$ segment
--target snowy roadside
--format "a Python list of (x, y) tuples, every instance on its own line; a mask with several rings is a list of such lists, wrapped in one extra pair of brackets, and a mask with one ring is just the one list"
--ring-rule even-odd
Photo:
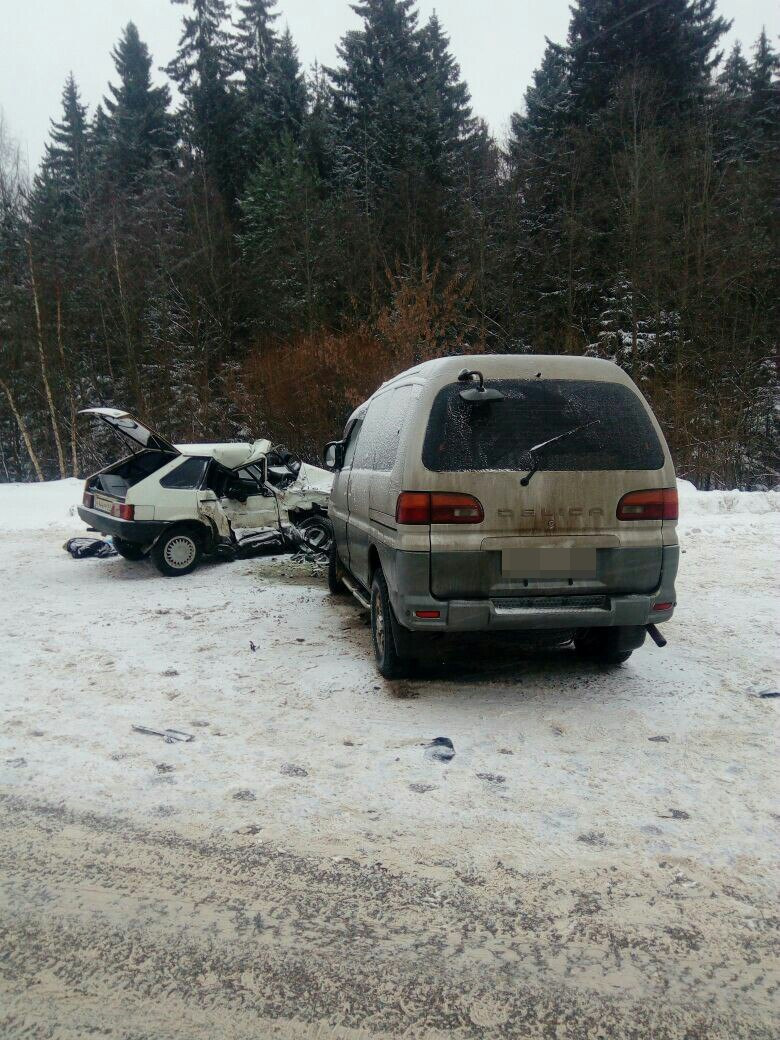
[[(702, 494), (681, 488), (683, 550), (677, 615), (666, 627), (667, 649), (647, 645), (618, 671), (604, 672), (564, 652), (461, 655), (421, 680), (388, 684), (374, 672), (365, 617), (352, 601), (330, 598), (323, 578), (285, 556), (207, 565), (181, 580), (164, 580), (148, 565), (113, 559), (73, 561), (60, 546), (83, 526), (69, 512), (82, 491), (78, 481), (0, 489), (3, 661), (0, 787), (9, 805), (48, 805), (158, 833), (164, 850), (170, 835), (222, 842), (266, 854), (269, 848), (354, 870), (389, 871), (409, 930), (387, 963), (407, 964), (420, 911), (405, 908), (404, 891), (431, 884), (426, 900), (516, 900), (550, 927), (545, 940), (507, 934), (506, 944), (545, 959), (544, 984), (584, 987), (586, 993), (632, 992), (730, 1013), (739, 976), (745, 1022), (770, 1022), (772, 970), (764, 952), (777, 900), (778, 780), (776, 762), (778, 700), (760, 694), (778, 690), (776, 593), (771, 562), (780, 544), (780, 495)], [(175, 745), (131, 730), (134, 724), (187, 731), (196, 739)], [(75, 818), (64, 829), (86, 843), (85, 871), (109, 839), (82, 833)], [(423, 746), (438, 735), (451, 738), (456, 754), (449, 763), (432, 760)], [(329, 928), (324, 922), (305, 934), (314, 946)], [(200, 880), (208, 894), (220, 890), (219, 874)], [(486, 954), (476, 951), (461, 958), (476, 971)], [(172, 907), (182, 865), (171, 862)], [(627, 963), (612, 958), (613, 943), (632, 952)], [(507, 956), (494, 935), (496, 964)], [(121, 918), (130, 895), (111, 910)], [(82, 867), (71, 866), (76, 893)], [(63, 836), (58, 847), (79, 856)], [(225, 930), (226, 951), (236, 937)]]
[[(117, 559), (73, 562), (59, 547), (67, 534), (81, 532), (69, 513), (81, 486), (67, 480), (49, 485), (0, 486), (0, 515), (4, 529), (2, 627), (7, 636), (0, 763), (3, 783), (28, 795), (55, 793), (82, 806), (228, 830), (259, 824), (266, 836), (331, 853), (369, 854), (378, 840), (398, 863), (452, 854), (452, 833), (459, 833), (458, 854), (477, 868), (496, 857), (528, 869), (568, 856), (624, 859), (673, 852), (724, 865), (770, 854), (772, 788), (755, 782), (770, 761), (777, 704), (756, 695), (777, 685), (770, 555), (780, 530), (780, 494), (699, 493), (682, 485), (683, 545), (678, 614), (665, 629), (670, 645), (662, 652), (647, 644), (624, 669), (608, 674), (584, 666), (567, 652), (461, 662), (425, 681), (390, 686), (374, 673), (365, 619), (351, 600), (332, 601), (321, 579), (283, 557), (206, 566), (183, 581), (165, 581), (148, 566)], [(130, 730), (133, 724), (183, 729), (197, 739), (174, 747)], [(448, 767), (429, 761), (420, 745), (440, 734), (453, 739), (457, 755)], [(684, 827), (668, 817), (670, 806), (690, 815)]]

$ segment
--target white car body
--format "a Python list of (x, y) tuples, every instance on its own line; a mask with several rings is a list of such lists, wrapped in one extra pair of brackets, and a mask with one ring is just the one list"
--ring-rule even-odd
[[(236, 544), (235, 530), (280, 529), (283, 524), (300, 524), (310, 517), (326, 515), (333, 475), (288, 456), (286, 463), (269, 440), (199, 444), (172, 444), (125, 411), (107, 408), (92, 408), (81, 413), (99, 418), (130, 447), (131, 454), (87, 478), (83, 502), (78, 512), (89, 527), (111, 536), (120, 552), (130, 558), (141, 558), (175, 527), (182, 532), (190, 531), (199, 547), (196, 555)], [(187, 563), (180, 571), (192, 569)]]

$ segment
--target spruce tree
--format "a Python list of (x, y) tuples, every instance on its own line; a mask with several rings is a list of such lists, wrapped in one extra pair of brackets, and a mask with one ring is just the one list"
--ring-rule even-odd
[(81, 103), (79, 91), (71, 72), (66, 80), (62, 95), (62, 118), (60, 122), (51, 121), (50, 142), (46, 145), (41, 174), (52, 182), (61, 193), (68, 198), (73, 206), (78, 206), (82, 203), (86, 186), (86, 175), (89, 153), (89, 133), (86, 115), (86, 106)]
[(754, 47), (754, 56), (749, 72), (750, 106), (751, 120), (756, 131), (764, 137), (776, 139), (780, 128), (780, 83), (777, 76), (780, 71), (780, 58), (769, 42), (765, 29), (763, 29)]
[(586, 118), (606, 106), (620, 79), (628, 72), (651, 73), (659, 85), (665, 102), (676, 107), (684, 106), (699, 98), (708, 86), (711, 72), (721, 60), (721, 53), (713, 51), (731, 23), (715, 14), (715, 0), (665, 0), (659, 3), (649, 3), (645, 0), (578, 0), (572, 8), (567, 45), (572, 108), (580, 118)]
[(247, 94), (250, 98), (254, 98), (254, 92), (259, 89), (259, 101), (267, 77), (269, 65), (277, 45), (277, 35), (272, 25), (280, 15), (272, 9), (276, 6), (276, 0), (239, 0), (238, 6), (239, 16), (233, 36), (233, 50), (235, 55), (236, 69), (242, 74)]
[(288, 27), (286, 28), (270, 60), (268, 74), (267, 110), (269, 127), (275, 141), (279, 142), (286, 137), (296, 141), (300, 139), (306, 117), (308, 97), (306, 84), (301, 68), (296, 47)]
[(334, 89), (334, 116), (339, 135), (342, 169), (364, 195), (370, 196), (377, 188), (386, 184), (392, 173), (419, 162), (424, 154), (421, 114), (422, 65), (414, 0), (363, 0), (351, 7), (363, 20), (363, 27), (346, 34), (337, 50), (341, 65), (328, 71)]
[(741, 98), (746, 96), (750, 88), (750, 66), (743, 54), (740, 41), (736, 41), (717, 78), (718, 83), (731, 98)]
[(469, 132), (474, 129), (468, 87), (461, 78), (459, 66), (450, 52), (450, 42), (434, 12), (420, 34), (419, 41), (422, 69), (422, 96), (426, 122), (426, 144), (429, 172), (439, 180), (451, 180), (455, 173), (458, 155), (462, 145)]
[(131, 21), (125, 28), (112, 56), (119, 78), (119, 86), (109, 85), (110, 97), (105, 98), (107, 145), (105, 157), (116, 185), (131, 186), (140, 181), (153, 167), (172, 162), (174, 139), (173, 120), (168, 110), (170, 103), (170, 92), (167, 86), (156, 87), (152, 86), (150, 73), (152, 62), (147, 46), (140, 39), (136, 26)]
[(228, 11), (225, 0), (171, 0), (176, 4), (191, 4), (192, 13), (184, 16), (184, 27), (177, 54), (165, 71), (177, 83), (184, 98), (184, 123), (187, 141), (195, 157), (201, 161), (229, 208), (233, 207), (240, 190), (240, 161), (238, 145), (240, 112), (234, 84), (230, 80), (236, 64), (231, 49), (231, 38), (227, 29)]

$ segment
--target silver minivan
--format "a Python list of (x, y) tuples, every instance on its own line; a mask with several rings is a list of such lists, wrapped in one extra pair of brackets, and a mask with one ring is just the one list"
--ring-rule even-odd
[(665, 642), (655, 625), (673, 616), (679, 549), (676, 531), (678, 508), (674, 468), (664, 436), (646, 400), (623, 369), (601, 359), (566, 356), (473, 355), (437, 359), (420, 364), (385, 383), (349, 417), (342, 440), (326, 445), (325, 465), (336, 472), (328, 510), (335, 533), (330, 555), (329, 586), (334, 594), (349, 589), (369, 611), (377, 666), (386, 677), (403, 675), (434, 634), (508, 631), (533, 634), (554, 643), (572, 642), (579, 653), (607, 664), (621, 664), (650, 634), (659, 646)]

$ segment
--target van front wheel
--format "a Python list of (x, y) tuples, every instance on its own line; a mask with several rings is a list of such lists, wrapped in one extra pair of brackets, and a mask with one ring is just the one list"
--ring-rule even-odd
[(376, 662), (379, 672), (387, 679), (400, 678), (408, 672), (409, 660), (398, 653), (393, 630), (392, 608), (385, 579), (381, 570), (377, 570), (374, 576), (371, 591), (371, 633)]
[(331, 594), (336, 595), (342, 595), (348, 591), (341, 578), (342, 567), (337, 548), (335, 537), (333, 537), (330, 543), (328, 554), (328, 587)]

